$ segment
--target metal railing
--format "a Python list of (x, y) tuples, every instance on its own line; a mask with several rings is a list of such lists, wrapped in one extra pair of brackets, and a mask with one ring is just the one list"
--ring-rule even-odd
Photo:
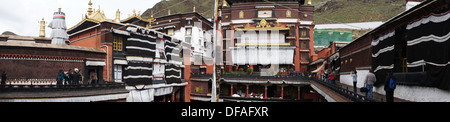
[[(221, 73), (220, 78), (231, 79), (257, 79), (274, 80), (309, 80), (309, 78), (305, 76), (297, 76), (296, 72), (291, 75), (281, 76), (262, 76), (259, 74), (244, 75), (232, 74), (222, 74)], [(211, 74), (207, 74), (191, 73), (191, 78), (211, 78), (212, 76)]]
[[(301, 81), (299, 80), (307, 81), (312, 80), (334, 91), (348, 99), (355, 102), (382, 102), (383, 100), (382, 98), (379, 100), (367, 98), (365, 95), (360, 95), (362, 94), (355, 93), (347, 88), (342, 87), (342, 85), (338, 85), (326, 82), (326, 81), (321, 80), (314, 77), (308, 77), (308, 75), (302, 76), (297, 76), (296, 74), (288, 76), (270, 76), (250, 75), (241, 75), (227, 74), (223, 74), (222, 73), (221, 78), (228, 79), (263, 79), (268, 80), (266, 79), (273, 80), (294, 80)], [(200, 78), (208, 78), (212, 75), (206, 74), (192, 74), (191, 77)]]
[(125, 84), (123, 83), (106, 83), (104, 84), (89, 84), (69, 85), (54, 85), (56, 84), (50, 85), (15, 85), (11, 84), (5, 85), (0, 85), (0, 91), (5, 92), (24, 91), (53, 91), (72, 90), (85, 90), (104, 89), (108, 89), (125, 88)]
[(346, 98), (352, 100), (350, 101), (359, 102), (381, 102), (384, 100), (382, 99), (379, 101), (375, 100), (377, 99), (372, 99), (368, 98), (364, 95), (363, 95), (357, 93), (352, 92), (354, 91), (348, 89), (348, 86), (347, 88), (343, 88), (342, 85), (338, 85), (326, 82), (326, 81), (315, 78), (312, 78), (310, 79), (334, 91), (338, 93)]

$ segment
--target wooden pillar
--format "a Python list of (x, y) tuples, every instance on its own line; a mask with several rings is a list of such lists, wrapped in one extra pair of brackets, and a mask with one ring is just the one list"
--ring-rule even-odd
[(233, 94), (233, 84), (231, 84), (230, 95), (231, 98)]
[(269, 86), (265, 85), (265, 88), (264, 99), (267, 99), (267, 87)]
[(298, 99), (296, 100), (300, 100), (301, 96), (301, 88), (300, 87), (302, 86), (298, 86)]
[(281, 91), (282, 89), (281, 94), (281, 99), (284, 99), (284, 86), (282, 86)]
[(172, 93), (171, 102), (176, 102), (174, 101), (175, 99), (175, 93)]
[(249, 85), (246, 85), (246, 98), (250, 97), (249, 96)]

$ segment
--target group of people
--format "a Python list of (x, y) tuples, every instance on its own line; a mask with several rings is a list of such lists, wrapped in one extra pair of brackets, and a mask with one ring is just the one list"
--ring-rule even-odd
[(336, 84), (335, 79), (335, 75), (334, 71), (328, 70), (324, 70), (326, 71), (321, 71), (317, 76), (316, 74), (316, 78), (323, 80), (324, 80), (329, 83)]
[[(396, 88), (396, 78), (394, 77), (392, 72), (387, 72), (387, 74), (386, 78), (384, 82), (384, 89), (386, 93), (386, 101), (389, 102), (393, 102), (394, 100), (394, 91)], [(369, 70), (368, 75), (367, 73), (364, 83), (364, 87), (362, 87), (367, 89), (366, 93), (366, 97), (372, 99), (373, 97), (373, 90), (374, 84), (376, 81), (376, 77), (372, 70)], [(357, 82), (357, 73), (355, 69), (352, 73), (351, 71), (351, 76), (353, 80), (353, 87), (354, 93), (357, 93), (357, 86), (356, 88)]]
[(82, 84), (83, 77), (81, 73), (78, 68), (75, 68), (72, 72), (72, 69), (69, 69), (68, 72), (65, 72), (62, 70), (59, 71), (57, 77), (57, 85), (75, 85)]

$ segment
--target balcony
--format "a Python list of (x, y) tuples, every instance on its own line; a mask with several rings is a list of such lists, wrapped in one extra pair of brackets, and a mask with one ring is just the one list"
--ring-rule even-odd
[(84, 102), (107, 101), (122, 101), (124, 102), (129, 92), (129, 91), (125, 89), (125, 84), (121, 83), (108, 83), (106, 84), (93, 84), (71, 85), (20, 85), (16, 84), (6, 85), (0, 85), (0, 102)]
[[(227, 74), (222, 74), (219, 76), (221, 80), (221, 82), (236, 83), (240, 83), (261, 84), (278, 84), (283, 85), (281, 84), (292, 85), (308, 85), (309, 83), (308, 79), (306, 77), (302, 77), (300, 73), (299, 72), (297, 77), (297, 73), (294, 72), (290, 73), (286, 72), (282, 73), (281, 72), (274, 76), (261, 76), (259, 72), (254, 72), (253, 74), (249, 75), (246, 74), (242, 72), (243, 73)], [(191, 74), (191, 79), (206, 81), (210, 79), (212, 79), (212, 75), (210, 74)]]

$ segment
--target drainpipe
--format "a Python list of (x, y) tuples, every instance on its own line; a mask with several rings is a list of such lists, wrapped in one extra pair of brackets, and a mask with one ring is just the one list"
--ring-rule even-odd
[(109, 72), (109, 63), (110, 65), (109, 60), (109, 49), (107, 45), (105, 44), (106, 45), (101, 45), (101, 49), (102, 47), (106, 47), (107, 57), (106, 61), (107, 59), (106, 63), (107, 61), (107, 74), (106, 72), (107, 76), (107, 80), (110, 81), (110, 75), (108, 74)]

